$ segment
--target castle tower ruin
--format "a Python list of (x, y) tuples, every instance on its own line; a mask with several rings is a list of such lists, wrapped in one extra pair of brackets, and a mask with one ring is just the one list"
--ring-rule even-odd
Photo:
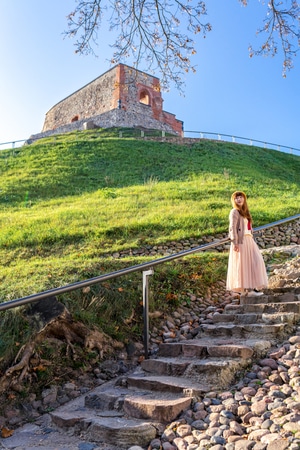
[(46, 114), (43, 129), (41, 135), (48, 135), (54, 133), (71, 131), (75, 129), (85, 129), (88, 123), (101, 128), (120, 127), (139, 127), (149, 129), (163, 130), (179, 136), (183, 136), (183, 122), (176, 119), (176, 116), (163, 110), (163, 100), (161, 94), (159, 79), (123, 64), (119, 64), (61, 101), (51, 108)]

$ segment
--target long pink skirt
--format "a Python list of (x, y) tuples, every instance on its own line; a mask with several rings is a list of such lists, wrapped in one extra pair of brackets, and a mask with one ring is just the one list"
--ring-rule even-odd
[(251, 235), (245, 235), (243, 242), (244, 243), (239, 245), (239, 252), (234, 251), (232, 242), (231, 245), (228, 263), (227, 282), (226, 289), (232, 291), (240, 292), (246, 289), (262, 289), (268, 286), (268, 279), (264, 261), (260, 251), (256, 243)]

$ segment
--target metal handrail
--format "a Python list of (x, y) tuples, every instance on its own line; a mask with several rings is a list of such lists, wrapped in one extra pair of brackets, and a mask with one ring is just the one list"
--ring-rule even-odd
[(187, 250), (160, 258), (148, 262), (122, 269), (82, 281), (41, 292), (42, 293), (35, 294), (5, 302), (0, 304), (0, 311), (2, 311), (37, 301), (51, 296), (63, 294), (68, 292), (86, 287), (135, 272), (139, 272), (150, 269), (157, 265), (177, 259), (179, 259), (191, 254), (221, 245), (229, 241), (229, 238), (224, 238), (217, 241)]
[[(11, 144), (11, 148), (13, 149), (15, 148), (15, 144), (18, 143), (23, 142), (23, 144), (28, 140), (26, 139), (20, 139), (22, 140), (18, 140), (6, 142), (0, 143), (0, 146)], [(4, 149), (2, 150), (6, 150), (8, 149)]]
[[(50, 296), (58, 295), (75, 290), (103, 282), (104, 281), (116, 278), (135, 272), (147, 270), (164, 263), (185, 257), (186, 256), (202, 251), (219, 246), (229, 241), (229, 237), (226, 237), (210, 243), (201, 245), (190, 249), (181, 251), (177, 253), (160, 258), (151, 261), (115, 271), (107, 274), (101, 275), (75, 283), (52, 289), (2, 303), (0, 303), (0, 311), (2, 311), (37, 301)], [(254, 234), (258, 233), (263, 230), (289, 222), (300, 219), (300, 213), (293, 216), (270, 223), (253, 229)]]
[[(35, 294), (5, 302), (0, 304), (0, 311), (8, 310), (9, 309), (38, 301), (48, 297), (65, 293), (103, 282), (104, 281), (116, 278), (135, 272), (143, 272), (143, 307), (144, 329), (144, 341), (145, 357), (148, 358), (149, 313), (148, 308), (148, 276), (153, 274), (153, 267), (171, 261), (182, 258), (189, 255), (225, 244), (229, 241), (229, 237), (225, 237), (208, 244), (204, 244), (194, 248), (186, 250), (141, 264), (133, 266), (89, 279), (64, 286), (63, 287), (55, 288)], [(263, 230), (289, 222), (300, 218), (300, 214), (299, 214), (258, 227), (254, 228), (253, 233), (256, 234)]]

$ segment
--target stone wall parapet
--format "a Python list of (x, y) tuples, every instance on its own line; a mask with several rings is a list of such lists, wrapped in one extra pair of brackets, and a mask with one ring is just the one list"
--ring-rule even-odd
[(144, 128), (164, 131), (168, 133), (175, 133), (171, 126), (166, 123), (159, 122), (149, 115), (145, 114), (145, 110), (147, 110), (147, 106), (143, 105), (139, 105), (135, 112), (126, 112), (123, 110), (117, 109), (89, 118), (89, 120), (83, 119), (57, 128), (32, 135), (30, 137), (26, 142), (28, 144), (40, 139), (70, 132), (78, 130), (81, 131), (87, 129), (86, 124), (89, 124), (90, 128), (94, 125), (94, 128), (110, 128), (115, 127), (117, 122), (119, 128)]

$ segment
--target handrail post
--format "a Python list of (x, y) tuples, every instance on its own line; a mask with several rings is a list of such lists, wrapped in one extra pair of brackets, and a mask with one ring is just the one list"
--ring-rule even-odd
[(145, 359), (148, 359), (149, 341), (149, 306), (148, 302), (149, 298), (149, 294), (148, 277), (154, 273), (153, 269), (151, 267), (151, 269), (144, 271), (143, 272), (143, 308), (144, 330), (144, 341)]

